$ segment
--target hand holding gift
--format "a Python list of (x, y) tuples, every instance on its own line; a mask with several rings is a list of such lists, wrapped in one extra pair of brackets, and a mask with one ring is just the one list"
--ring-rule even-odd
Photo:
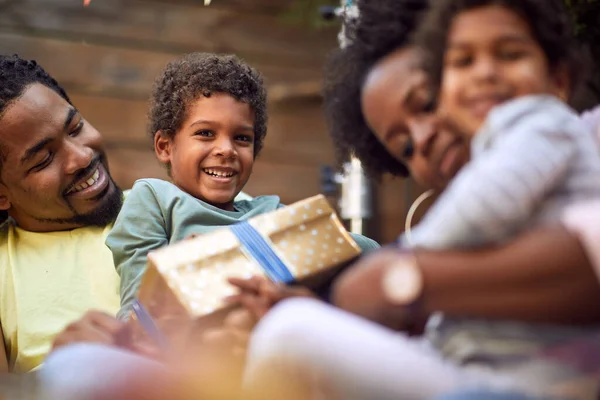
[(240, 290), (238, 294), (226, 298), (227, 303), (232, 304), (240, 304), (256, 318), (260, 319), (277, 303), (287, 298), (298, 297), (306, 297), (319, 298), (316, 294), (309, 289), (303, 286), (291, 286), (274, 282), (262, 276), (256, 276), (246, 279), (233, 277), (228, 279), (228, 282)]
[[(247, 221), (165, 247), (148, 255), (149, 264), (141, 285), (139, 294), (138, 312), (146, 315), (140, 320), (146, 331), (171, 346), (186, 346), (198, 332), (220, 325), (224, 317), (233, 307), (226, 299), (236, 293), (236, 286), (243, 289), (239, 300), (257, 317), (262, 316), (271, 305), (283, 298), (295, 295), (309, 295), (306, 291), (281, 289), (277, 284), (283, 285), (298, 282), (309, 287), (315, 287), (328, 280), (340, 266), (358, 256), (361, 250), (345, 229), (323, 196), (316, 196), (275, 211), (258, 216)], [(275, 284), (271, 285), (256, 280), (242, 281), (253, 276), (264, 277)]]

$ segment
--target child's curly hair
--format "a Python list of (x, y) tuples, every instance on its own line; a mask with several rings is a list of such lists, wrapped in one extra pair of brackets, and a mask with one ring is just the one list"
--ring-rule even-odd
[(180, 128), (186, 116), (187, 106), (201, 96), (209, 97), (212, 92), (219, 92), (229, 94), (239, 101), (249, 104), (255, 114), (254, 133), (254, 156), (257, 156), (262, 148), (267, 131), (267, 93), (260, 73), (233, 55), (220, 55), (208, 53), (190, 53), (179, 59), (170, 62), (155, 82), (150, 99), (149, 122), (148, 132), (153, 140), (156, 132), (161, 131), (168, 135), (172, 138)]
[(572, 100), (580, 87), (586, 71), (578, 44), (575, 39), (572, 24), (568, 13), (562, 0), (437, 0), (432, 3), (416, 35), (415, 41), (424, 51), (426, 59), (426, 68), (431, 78), (433, 87), (439, 90), (442, 79), (444, 59), (447, 45), (447, 37), (453, 20), (459, 13), (480, 7), (497, 5), (505, 7), (520, 16), (529, 25), (532, 35), (543, 51), (547, 59), (549, 67), (552, 71), (560, 67), (567, 68), (571, 89), (570, 96)]
[(376, 63), (396, 49), (409, 45), (412, 33), (416, 29), (420, 16), (427, 6), (427, 0), (359, 0), (359, 19), (347, 23), (347, 33), (350, 43), (347, 47), (334, 52), (327, 64), (324, 90), (325, 110), (329, 130), (335, 146), (339, 163), (347, 161), (352, 154), (360, 159), (366, 172), (374, 178), (379, 179), (384, 172), (407, 177), (409, 173), (405, 165), (394, 158), (377, 139), (366, 124), (361, 108), (361, 90), (367, 74)]

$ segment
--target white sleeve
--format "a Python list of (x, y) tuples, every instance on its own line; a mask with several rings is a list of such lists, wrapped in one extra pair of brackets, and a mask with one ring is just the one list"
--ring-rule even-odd
[(424, 219), (411, 233), (411, 246), (438, 249), (469, 247), (499, 242), (525, 225), (538, 207), (546, 198), (550, 191), (562, 182), (576, 153), (575, 135), (582, 133), (577, 131), (579, 125), (570, 123), (574, 120), (572, 114), (567, 107), (540, 107), (518, 117), (494, 138), (493, 148), (484, 151), (462, 169), (459, 174), (426, 215)]

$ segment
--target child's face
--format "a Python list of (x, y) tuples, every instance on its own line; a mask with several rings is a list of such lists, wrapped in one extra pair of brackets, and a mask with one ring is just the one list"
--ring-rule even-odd
[(418, 183), (427, 188), (443, 188), (468, 159), (468, 150), (464, 140), (441, 129), (432, 109), (433, 99), (426, 73), (422, 70), (420, 54), (414, 48), (404, 48), (395, 51), (376, 64), (369, 73), (362, 88), (361, 101), (363, 114), (369, 127), (391, 155), (408, 167), (411, 175)]
[(551, 72), (544, 51), (532, 35), (529, 25), (518, 14), (502, 6), (494, 5), (481, 7), (459, 13), (454, 19), (449, 30), (447, 48), (444, 61), (442, 85), (440, 96), (440, 110), (451, 119), (458, 128), (468, 136), (474, 135), (481, 126), (490, 110), (496, 105), (517, 97), (533, 94), (553, 94), (563, 97), (567, 89), (564, 71)]
[(187, 106), (187, 115), (180, 129), (172, 140), (159, 132), (155, 137), (155, 145), (157, 156), (161, 162), (170, 164), (172, 182), (186, 192), (201, 200), (226, 210), (233, 210), (233, 200), (242, 189), (250, 177), (254, 160), (254, 112), (248, 104), (238, 101), (230, 95), (222, 93), (214, 93), (209, 97), (202, 96)]

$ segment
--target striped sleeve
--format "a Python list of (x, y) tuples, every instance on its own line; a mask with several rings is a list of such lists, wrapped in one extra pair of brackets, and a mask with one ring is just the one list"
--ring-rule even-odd
[(488, 148), (472, 160), (459, 174), (411, 234), (411, 246), (435, 249), (462, 248), (499, 242), (525, 226), (539, 206), (554, 188), (563, 183), (572, 160), (576, 153), (576, 136), (581, 133), (575, 116), (566, 106), (543, 102), (521, 114), (507, 113), (506, 118), (497, 112), (488, 128), (493, 130), (491, 139), (488, 131)]

